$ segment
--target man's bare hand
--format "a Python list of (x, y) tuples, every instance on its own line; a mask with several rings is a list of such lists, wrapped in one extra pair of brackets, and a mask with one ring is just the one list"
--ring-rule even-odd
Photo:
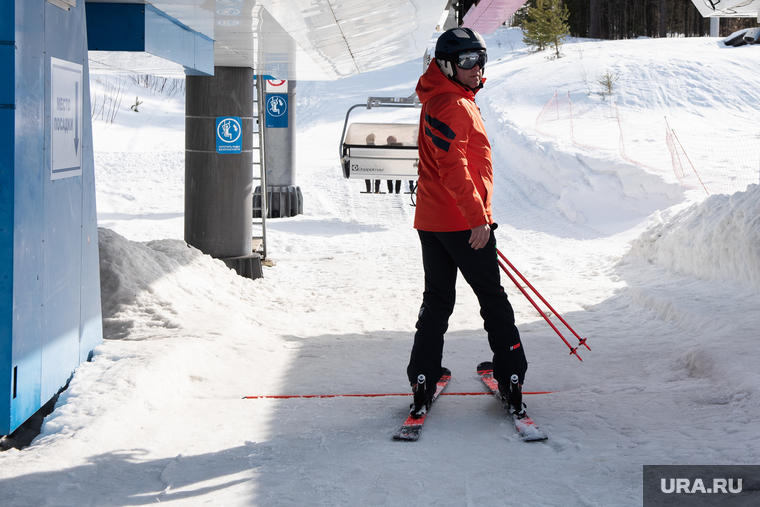
[(469, 243), (473, 249), (477, 250), (485, 247), (488, 242), (490, 238), (490, 229), (491, 231), (490, 225), (486, 224), (471, 229), (471, 236), (469, 240)]

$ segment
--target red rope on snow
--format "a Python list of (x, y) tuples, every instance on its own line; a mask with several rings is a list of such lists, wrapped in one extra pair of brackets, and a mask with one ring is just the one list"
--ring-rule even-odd
[[(311, 395), (274, 395), (246, 396), (242, 399), (292, 399), (301, 398), (305, 399), (318, 398), (359, 397), (363, 397), (367, 398), (376, 397), (407, 396), (411, 396), (411, 393), (372, 393), (368, 394), (333, 394)], [(492, 395), (492, 392), (444, 392), (439, 395), (452, 396), (467, 396)], [(548, 394), (558, 392), (556, 391), (525, 391), (521, 394), (527, 395)]]

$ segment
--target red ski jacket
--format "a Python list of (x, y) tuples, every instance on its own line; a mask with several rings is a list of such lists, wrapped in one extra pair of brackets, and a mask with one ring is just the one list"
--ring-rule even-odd
[(492, 222), (491, 197), (493, 190), (493, 174), (490, 145), (479, 109), (474, 101), (475, 93), (444, 76), (434, 60), (419, 80), (416, 91), (422, 105), (418, 142), (419, 160), (419, 176), (414, 225), (415, 229), (433, 232), (444, 232), (468, 230)]

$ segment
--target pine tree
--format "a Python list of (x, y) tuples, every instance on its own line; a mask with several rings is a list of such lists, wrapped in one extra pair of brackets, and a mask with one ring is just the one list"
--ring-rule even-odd
[(553, 47), (555, 52), (552, 58), (561, 58), (560, 48), (566, 35), (570, 34), (567, 22), (569, 15), (568, 9), (561, 4), (561, 0), (536, 0), (536, 8), (528, 8), (528, 18), (523, 24), (523, 40), (527, 45), (536, 47), (536, 51), (542, 51), (549, 47)]

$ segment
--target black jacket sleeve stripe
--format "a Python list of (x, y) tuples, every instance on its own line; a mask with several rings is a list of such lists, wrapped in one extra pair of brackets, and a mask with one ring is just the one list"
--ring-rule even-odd
[(425, 134), (430, 137), (434, 145), (443, 150), (447, 152), (449, 151), (450, 145), (451, 143), (436, 135), (432, 133), (432, 131), (425, 125)]
[(448, 125), (441, 121), (433, 117), (426, 113), (425, 118), (427, 123), (444, 135), (447, 139), (452, 140), (456, 137), (455, 133)]

